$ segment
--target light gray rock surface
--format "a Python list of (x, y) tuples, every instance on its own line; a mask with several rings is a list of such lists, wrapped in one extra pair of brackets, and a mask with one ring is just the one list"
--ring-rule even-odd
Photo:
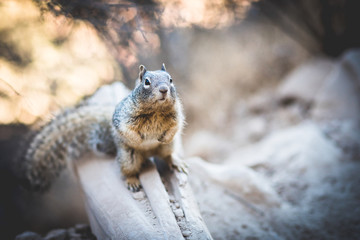
[[(121, 175), (120, 168), (113, 158), (101, 158), (92, 156), (88, 156), (78, 163), (77, 171), (82, 187), (92, 230), (98, 239), (183, 239), (185, 235), (187, 239), (212, 239), (202, 219), (189, 185), (185, 174), (167, 172), (163, 173), (164, 184), (162, 183), (161, 178), (154, 164), (149, 162), (149, 166), (145, 167), (139, 176), (143, 189), (140, 193), (133, 193), (127, 189), (124, 179)], [(180, 208), (176, 208), (175, 202), (179, 202)], [(187, 234), (190, 230), (191, 234)]]
[(34, 232), (27, 231), (23, 233), (16, 236), (15, 239), (16, 240), (40, 240), (42, 239), (41, 235), (38, 234)]
[(316, 120), (325, 120), (338, 119), (342, 120), (347, 119), (351, 119), (360, 120), (360, 50), (353, 50), (346, 52), (330, 73), (317, 95), (315, 99), (315, 105), (311, 113), (312, 117)]
[[(196, 153), (207, 152), (201, 155), (211, 163), (196, 157), (187, 159), (190, 167), (190, 180), (203, 217), (214, 239), (357, 239), (360, 233), (360, 208), (360, 177), (358, 173), (360, 169), (360, 54), (357, 49), (348, 52), (338, 60), (314, 59), (304, 64), (287, 76), (279, 86), (259, 93), (251, 98), (247, 102), (241, 101), (234, 108), (233, 119), (218, 133), (200, 133), (201, 138), (196, 134), (189, 138), (192, 151)], [(220, 147), (225, 143), (227, 148)], [(196, 139), (203, 140), (199, 144)], [(212, 155), (219, 159), (214, 160)]]
[(325, 58), (315, 58), (305, 62), (305, 63), (300, 66), (296, 68), (289, 74), (285, 78), (278, 88), (278, 96), (279, 100), (284, 102), (293, 100), (300, 101), (304, 104), (311, 104), (326, 80), (328, 76), (333, 69), (335, 64), (335, 62)]
[(44, 240), (65, 240), (67, 237), (67, 230), (65, 229), (56, 229), (51, 231), (45, 236)]
[[(341, 239), (345, 236), (348, 240), (356, 237), (360, 229), (358, 224), (360, 209), (356, 207), (359, 202), (360, 189), (356, 187), (360, 182), (360, 178), (357, 173), (360, 169), (360, 162), (349, 159), (345, 160), (343, 150), (324, 134), (319, 126), (309, 122), (274, 133), (260, 142), (249, 147), (235, 151), (223, 164), (215, 164), (207, 163), (198, 158), (188, 159), (191, 171), (190, 179), (204, 219), (214, 238), (219, 239), (245, 239), (249, 237), (260, 239)], [(338, 220), (332, 218), (336, 215)]]

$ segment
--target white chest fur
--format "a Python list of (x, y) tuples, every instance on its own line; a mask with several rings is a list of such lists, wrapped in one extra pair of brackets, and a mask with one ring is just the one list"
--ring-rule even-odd
[(159, 142), (157, 138), (147, 138), (145, 139), (144, 139), (138, 147), (139, 148), (145, 150), (151, 149), (156, 147), (160, 145), (161, 143)]

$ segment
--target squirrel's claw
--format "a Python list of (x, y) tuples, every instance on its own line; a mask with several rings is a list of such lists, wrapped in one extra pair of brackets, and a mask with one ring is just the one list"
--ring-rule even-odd
[(127, 188), (133, 192), (136, 192), (140, 190), (141, 186), (139, 179), (136, 177), (129, 177), (127, 179), (126, 178)]
[(171, 170), (173, 171), (174, 169), (178, 171), (178, 172), (182, 172), (186, 174), (188, 174), (188, 167), (184, 160), (179, 157), (175, 154), (172, 154), (172, 155), (166, 158), (165, 159), (170, 169)]
[(170, 169), (174, 169), (178, 171), (178, 172), (182, 172), (183, 173), (188, 174), (188, 167), (186, 163), (182, 161), (181, 162), (175, 163), (174, 162), (171, 164), (170, 165)]

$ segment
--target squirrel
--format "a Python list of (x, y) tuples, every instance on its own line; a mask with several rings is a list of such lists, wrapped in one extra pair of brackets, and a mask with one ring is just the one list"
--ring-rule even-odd
[(74, 161), (88, 151), (99, 152), (116, 156), (116, 160), (120, 163), (121, 172), (125, 178), (128, 189), (132, 191), (138, 191), (141, 186), (138, 177), (144, 164), (148, 158), (155, 156), (162, 158), (171, 168), (187, 173), (187, 167), (178, 154), (181, 148), (181, 136), (184, 123), (184, 118), (182, 105), (175, 88), (172, 78), (163, 64), (161, 70), (147, 71), (144, 65), (139, 66), (139, 76), (135, 87), (131, 93), (117, 104), (116, 107), (92, 104), (81, 104), (64, 112), (43, 127), (35, 134), (18, 163), (24, 184), (32, 190), (41, 191), (48, 189), (53, 181), (67, 165), (69, 161)]

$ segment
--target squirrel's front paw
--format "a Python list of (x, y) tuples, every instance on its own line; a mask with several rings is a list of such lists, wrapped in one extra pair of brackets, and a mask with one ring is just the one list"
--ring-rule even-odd
[(162, 143), (163, 144), (170, 144), (174, 139), (174, 137), (176, 132), (173, 128), (172, 130), (163, 132), (159, 138), (158, 137), (158, 141)]
[(188, 174), (188, 168), (187, 164), (183, 161), (173, 161), (170, 165), (170, 169), (174, 169), (178, 171), (178, 172), (182, 172), (186, 174)]
[(160, 137), (158, 140), (160, 143), (165, 144), (170, 144), (172, 142), (173, 138), (168, 138), (170, 137), (167, 138), (163, 136), (164, 137)]
[(141, 186), (139, 179), (136, 177), (128, 177), (126, 178), (127, 188), (133, 192), (136, 192), (140, 190)]

